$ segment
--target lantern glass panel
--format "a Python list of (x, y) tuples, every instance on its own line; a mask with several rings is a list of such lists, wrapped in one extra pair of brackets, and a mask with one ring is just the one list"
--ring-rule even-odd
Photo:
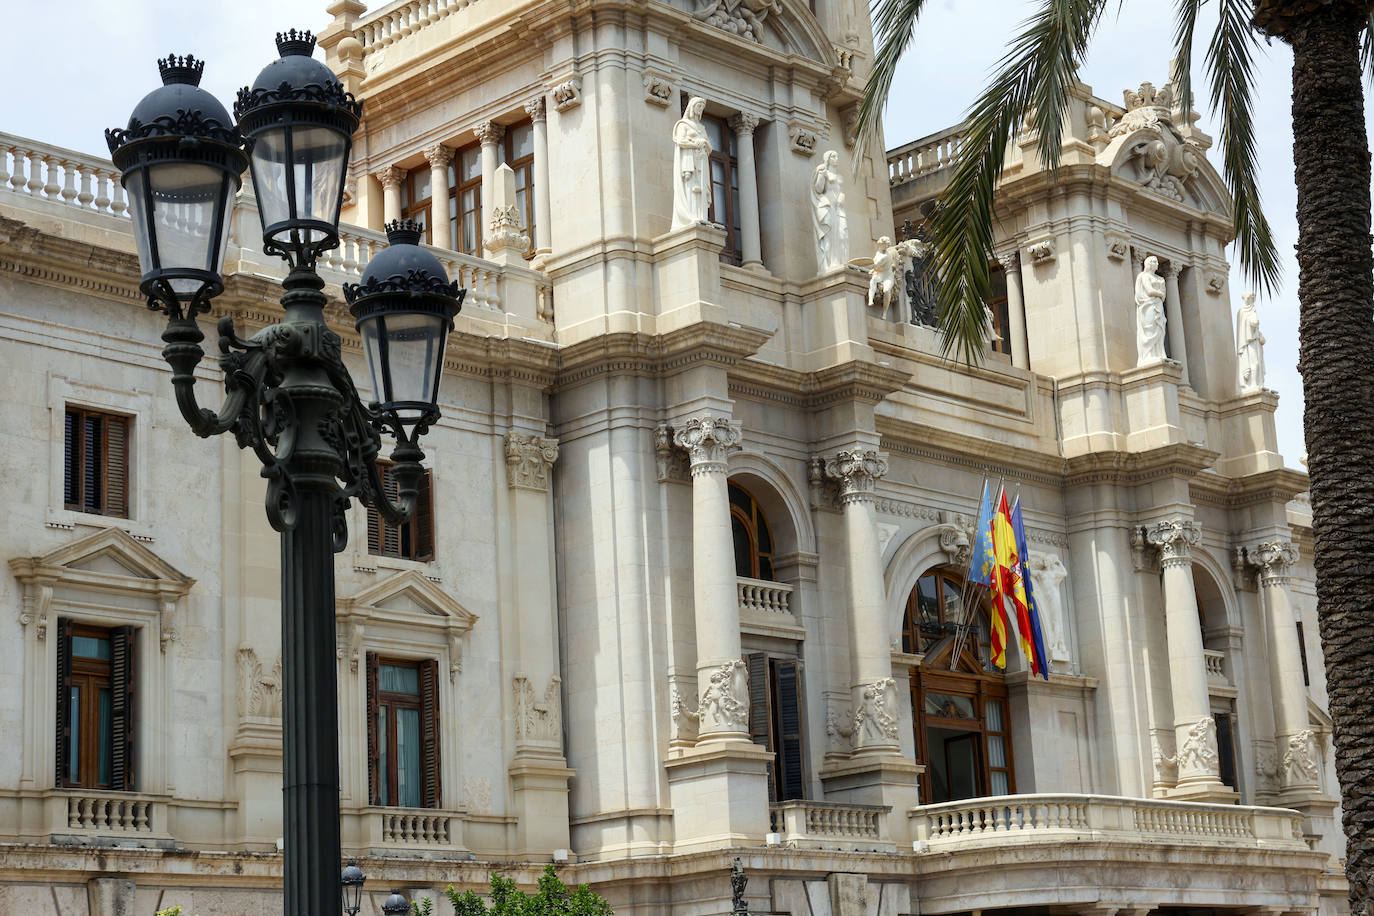
[(446, 331), (446, 319), (440, 315), (409, 313), (383, 315), (363, 325), (362, 334), (377, 399), (384, 404), (401, 402), (431, 404), (436, 398), (435, 384)]
[[(348, 138), (327, 128), (283, 125), (258, 132), (252, 155), (253, 176), (264, 229), (289, 221), (311, 220), (337, 225), (347, 154)], [(325, 239), (328, 234), (321, 228), (302, 228), (304, 242), (313, 245)]]
[[(166, 162), (127, 172), (125, 183), (135, 223), (140, 266), (144, 274), (154, 271), (197, 270), (221, 273), (229, 226), (228, 174), (215, 166), (190, 163)], [(171, 287), (181, 298), (188, 298), (200, 289), (204, 281), (199, 278), (170, 278)]]

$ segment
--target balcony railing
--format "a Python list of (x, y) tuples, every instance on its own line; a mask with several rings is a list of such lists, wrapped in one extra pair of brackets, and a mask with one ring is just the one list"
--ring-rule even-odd
[(129, 208), (112, 161), (0, 132), (0, 187), (32, 198), (41, 199), (83, 210), (127, 218)]
[(153, 834), (159, 831), (155, 822), (155, 804), (154, 800), (123, 794), (89, 794), (67, 795), (67, 826), (72, 829), (101, 834)]
[(358, 811), (356, 816), (346, 812), (344, 818), (344, 845), (356, 844), (376, 850), (402, 847), (414, 850), (454, 851), (464, 849), (464, 822), (461, 812), (446, 809), (395, 807), (372, 807)]
[(384, 48), (430, 24), (478, 3), (480, 0), (406, 0), (402, 2), (385, 6), (356, 27), (353, 34), (363, 47), (364, 54)]
[(1061, 838), (1072, 834), (1084, 838), (1120, 839), (1135, 842), (1143, 838), (1201, 844), (1276, 846), (1305, 850), (1301, 815), (1288, 809), (1252, 807), (1082, 795), (1023, 795), (973, 799), (910, 809), (912, 835), (932, 849), (964, 845), (998, 845), (1014, 839)]
[(954, 163), (964, 138), (963, 124), (943, 133), (929, 136), (890, 151), (887, 155), (890, 185), (896, 185), (938, 172), (949, 167)]
[(1204, 649), (1203, 654), (1207, 676), (1209, 680), (1216, 681), (1224, 684), (1229, 682), (1224, 668), (1225, 653), (1221, 651)]
[(781, 835), (783, 844), (803, 848), (846, 850), (890, 850), (895, 848), (887, 825), (891, 808), (886, 806), (853, 805), (818, 801), (795, 800), (770, 805), (770, 831)]
[(742, 614), (790, 615), (790, 596), (792, 592), (792, 586), (784, 583), (740, 577), (737, 581), (737, 590), (739, 609)]

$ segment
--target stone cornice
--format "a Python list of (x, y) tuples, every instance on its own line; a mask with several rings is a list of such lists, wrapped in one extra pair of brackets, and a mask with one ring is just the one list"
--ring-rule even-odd
[(1100, 483), (1134, 485), (1171, 477), (1180, 477), (1196, 480), (1199, 474), (1215, 462), (1219, 453), (1194, 444), (1174, 444), (1139, 453), (1119, 452), (1098, 452), (1066, 459), (1064, 485), (1069, 486), (1081, 486)]
[(607, 372), (648, 376), (670, 375), (693, 364), (712, 363), (728, 369), (737, 365), (754, 353), (771, 337), (773, 332), (707, 322), (700, 322), (660, 335), (652, 335), (635, 332), (610, 333), (561, 348), (558, 361), (557, 387), (568, 388)]
[(881, 436), (880, 448), (892, 454), (939, 462), (947, 465), (981, 471), (995, 471), (1011, 478), (1053, 486), (1062, 485), (1065, 472), (1065, 461), (1056, 454), (1034, 451), (1003, 442), (997, 442), (890, 416), (878, 416), (875, 427)]
[(1311, 487), (1306, 473), (1292, 469), (1282, 468), (1236, 478), (1223, 477), (1216, 475), (1201, 475), (1193, 479), (1190, 485), (1190, 491), (1195, 501), (1202, 502), (1226, 508), (1233, 508), (1270, 502), (1286, 503)]

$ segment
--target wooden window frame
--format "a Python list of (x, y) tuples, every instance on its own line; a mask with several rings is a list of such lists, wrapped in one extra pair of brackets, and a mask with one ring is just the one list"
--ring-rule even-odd
[[(135, 627), (98, 627), (62, 617), (58, 623), (57, 663), (56, 763), (55, 784), (58, 788), (79, 788), (114, 791), (134, 791), (134, 751)], [(77, 636), (108, 640), (110, 647), (110, 660), (74, 656), (73, 641)], [(71, 690), (76, 687), (82, 688), (77, 728), (78, 740), (75, 779), (71, 773), (70, 743), (72, 728)], [(108, 746), (101, 746), (99, 739), (99, 692), (102, 688), (110, 691), (110, 729)], [(109, 780), (102, 783), (98, 776), (103, 757), (107, 758)]]
[[(523, 176), (525, 183), (524, 193), (526, 225), (521, 229), (528, 234), (531, 242), (530, 247), (523, 253), (526, 259), (532, 258), (537, 246), (537, 230), (535, 200), (535, 179), (533, 141), (531, 136), (531, 152), (516, 159), (514, 152), (514, 131), (528, 127), (532, 129), (533, 121), (527, 120), (522, 122), (508, 126), (502, 141), (505, 163), (519, 176)], [(517, 205), (521, 193), (517, 181)]]
[[(368, 551), (370, 555), (421, 562), (431, 562), (434, 558), (435, 531), (433, 507), (433, 487), (431, 469), (422, 468), (415, 512), (409, 521), (399, 526), (389, 525), (374, 507), (367, 508)], [(385, 496), (393, 501), (397, 499), (397, 489), (390, 473), (393, 466), (391, 461), (379, 460), (377, 464)]]
[[(795, 657), (761, 652), (747, 652), (745, 660), (749, 676), (749, 727), (752, 741), (774, 754), (767, 773), (769, 798), (772, 803), (806, 798), (805, 728), (806, 724), (801, 661)], [(790, 680), (790, 703), (787, 685)]]
[[(742, 525), (749, 539), (749, 569), (747, 573), (740, 570), (737, 561), (736, 570), (738, 576), (765, 581), (776, 581), (776, 571), (773, 565), (775, 542), (771, 528), (762, 509), (757, 500), (747, 489), (731, 481), (727, 486), (740, 492), (748, 499), (749, 509), (747, 510), (730, 501), (730, 510), (732, 519), (737, 519)], [(767, 534), (767, 538), (770, 549), (766, 551), (761, 548), (760, 530)], [(767, 562), (767, 569), (762, 565)]]
[[(64, 417), (64, 461), (63, 504), (66, 509), (87, 514), (129, 518), (129, 497), (131, 416), (67, 404)], [(87, 449), (88, 421), (98, 421), (100, 440), (99, 496), (93, 499), (87, 492)], [(73, 481), (73, 487), (68, 487), (67, 480)]]
[[(403, 210), (404, 217), (423, 224), (423, 241), (432, 244), (432, 225), (433, 219), (432, 212), (433, 194), (432, 175), (428, 164), (419, 168), (408, 170), (405, 180), (406, 196), (406, 205)], [(417, 200), (415, 196), (415, 182), (421, 170), (431, 177), (430, 195)]]
[[(708, 220), (724, 226), (726, 233), (725, 244), (719, 257), (722, 261), (737, 266), (742, 265), (742, 252), (739, 222), (738, 158), (737, 149), (732, 152), (731, 147), (736, 146), (738, 141), (727, 120), (709, 114), (703, 116), (703, 121), (711, 121), (717, 124), (725, 141), (725, 149), (712, 149), (709, 159), (708, 183), (710, 187), (708, 211)], [(722, 166), (724, 174), (723, 188), (726, 214), (716, 213), (715, 175), (713, 166), (718, 164)]]
[[(453, 250), (478, 257), (483, 256), (483, 177), (480, 165), (481, 157), (480, 144), (472, 143), (455, 150), (451, 164), (450, 197), (455, 201), (450, 225)], [(476, 176), (465, 180), (461, 178), (462, 156), (477, 149), (479, 165)], [(466, 212), (474, 213), (475, 238), (470, 246), (464, 232), (464, 216)], [(463, 209), (463, 193), (473, 191), (474, 208), (468, 212)]]
[[(402, 807), (394, 801), (398, 794), (396, 736), (396, 709), (413, 708), (419, 712), (421, 749), (421, 808), (437, 808), (441, 806), (440, 732), (438, 662), (433, 659), (410, 659), (386, 657), (370, 652), (366, 654), (366, 675), (369, 799), (370, 805), (382, 807)], [(417, 669), (418, 691), (416, 695), (382, 691), (379, 682), (379, 671), (382, 664)], [(386, 747), (382, 746), (377, 728), (382, 705), (386, 705)], [(383, 772), (386, 776), (386, 786), (381, 785)], [(384, 766), (384, 761), (392, 762), (391, 767)]]

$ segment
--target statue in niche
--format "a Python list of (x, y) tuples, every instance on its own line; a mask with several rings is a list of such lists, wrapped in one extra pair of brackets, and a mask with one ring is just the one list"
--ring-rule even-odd
[(897, 269), (900, 256), (890, 237), (884, 236), (879, 238), (870, 269), (870, 282), (868, 295), (869, 305), (882, 305), (883, 316), (885, 320), (897, 294)]
[(1263, 388), (1265, 372), (1263, 348), (1266, 340), (1259, 328), (1259, 321), (1255, 305), (1256, 293), (1250, 292), (1243, 295), (1243, 304), (1236, 315), (1236, 341), (1238, 364), (1238, 383), (1241, 394), (1256, 392)]
[(814, 169), (811, 186), (811, 197), (818, 269), (820, 273), (825, 273), (843, 266), (848, 257), (849, 243), (846, 214), (844, 208), (845, 197), (842, 186), (838, 153), (832, 150), (824, 154), (822, 163)]
[(1158, 258), (1150, 256), (1145, 259), (1142, 271), (1137, 276), (1135, 286), (1135, 300), (1137, 307), (1137, 334), (1138, 366), (1147, 366), (1166, 360), (1165, 344), (1166, 324), (1164, 300), (1166, 287), (1166, 280), (1158, 274)]
[(704, 113), (705, 101), (697, 96), (689, 100), (682, 118), (675, 123), (672, 136), (675, 145), (674, 158), (674, 184), (672, 229), (676, 230), (707, 221), (710, 199), (709, 158), (713, 148), (701, 119)]
[(1066, 635), (1067, 628), (1062, 589), (1062, 585), (1067, 576), (1067, 571), (1060, 558), (1054, 555), (1034, 552), (1029, 554), (1028, 563), (1036, 602), (1041, 613), (1041, 621), (1045, 628), (1046, 648), (1051, 660), (1068, 660), (1070, 656)]

